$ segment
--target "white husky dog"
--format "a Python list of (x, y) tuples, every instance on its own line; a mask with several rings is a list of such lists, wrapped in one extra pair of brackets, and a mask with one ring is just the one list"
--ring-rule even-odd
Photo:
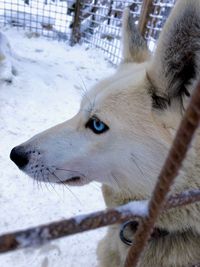
[[(200, 76), (200, 0), (178, 0), (161, 34), (155, 54), (151, 56), (143, 39), (135, 27), (128, 10), (124, 11), (123, 26), (123, 61), (114, 75), (100, 82), (83, 98), (80, 110), (76, 116), (70, 120), (35, 136), (28, 141), (13, 149), (11, 153), (11, 159), (27, 174), (37, 180), (47, 182), (65, 183), (69, 185), (83, 185), (93, 181), (97, 181), (103, 184), (102, 189), (106, 204), (110, 207), (126, 203), (131, 200), (142, 200), (150, 197), (160, 171), (170, 147), (191, 92)], [(140, 267), (179, 267), (188, 266), (200, 262), (200, 203), (195, 203), (184, 207), (171, 210), (162, 214), (156, 224), (159, 234), (151, 238), (139, 264)], [(123, 267), (129, 247), (120, 240), (119, 235), (120, 224), (109, 227), (107, 235), (98, 247), (99, 267)], [(172, 194), (191, 188), (200, 188), (200, 133), (198, 132), (189, 151), (188, 155), (172, 189)], [(130, 228), (130, 235), (130, 239), (133, 233)]]
[(10, 44), (5, 34), (4, 34), (0, 32), (0, 81), (4, 81), (10, 83), (12, 82), (13, 76), (14, 75), (16, 75), (16, 71), (17, 72), (12, 62), (13, 54)]

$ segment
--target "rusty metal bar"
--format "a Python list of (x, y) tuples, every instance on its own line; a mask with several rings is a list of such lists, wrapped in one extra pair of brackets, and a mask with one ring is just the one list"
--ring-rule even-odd
[[(138, 209), (138, 201), (134, 201), (125, 205), (104, 211), (78, 216), (73, 218), (52, 223), (35, 227), (29, 229), (6, 234), (0, 236), (0, 253), (4, 253), (10, 251), (33, 246), (38, 246), (48, 242), (48, 241), (86, 231), (109, 225), (118, 223), (122, 223), (128, 220), (133, 219), (142, 218), (146, 216), (148, 211), (148, 201), (139, 201), (143, 205), (139, 205), (140, 209)], [(200, 190), (197, 189), (184, 192), (175, 196), (169, 197), (164, 208), (165, 209), (170, 209), (176, 207), (180, 207), (184, 205), (190, 204), (200, 200)], [(133, 210), (135, 211), (133, 214)]]
[(176, 177), (188, 150), (195, 132), (199, 125), (200, 121), (200, 82), (199, 82), (193, 94), (189, 105), (186, 111), (175, 138), (167, 158), (159, 176), (158, 181), (155, 188), (150, 201), (149, 208), (149, 213), (147, 217), (142, 220), (138, 230), (135, 235), (134, 244), (130, 249), (125, 263), (125, 267), (136, 267), (140, 257), (149, 239), (154, 226), (155, 222), (159, 215), (164, 205), (166, 197)]

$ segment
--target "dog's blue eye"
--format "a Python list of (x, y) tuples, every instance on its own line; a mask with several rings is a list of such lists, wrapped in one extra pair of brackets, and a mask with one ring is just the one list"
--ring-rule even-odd
[(92, 130), (95, 134), (100, 134), (106, 132), (109, 128), (108, 126), (97, 118), (95, 117), (91, 117), (93, 118), (90, 118), (88, 122), (86, 124), (86, 128), (88, 128)]

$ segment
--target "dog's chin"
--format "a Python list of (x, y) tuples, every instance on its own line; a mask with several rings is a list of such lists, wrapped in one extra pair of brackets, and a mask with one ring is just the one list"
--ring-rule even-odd
[(60, 184), (63, 184), (71, 186), (82, 186), (87, 184), (90, 182), (84, 177), (85, 178), (77, 176), (76, 176), (71, 178), (70, 178), (61, 182), (57, 182)]

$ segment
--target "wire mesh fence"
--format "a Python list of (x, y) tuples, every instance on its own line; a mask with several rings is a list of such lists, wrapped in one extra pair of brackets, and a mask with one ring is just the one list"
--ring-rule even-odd
[(0, 19), (1, 25), (10, 25), (19, 29), (23, 29), (27, 31), (30, 35), (37, 36), (43, 35), (44, 36), (49, 37), (60, 40), (65, 40), (69, 38), (70, 32), (70, 25), (73, 18), (73, 7), (74, 1), (65, 1), (33, 0), (0, 0)]
[(116, 1), (95, 1), (92, 11), (87, 11), (83, 10), (79, 17), (81, 22), (80, 25), (80, 31), (81, 39), (85, 42), (92, 46), (97, 47), (104, 51), (107, 56), (111, 62), (116, 63), (120, 60), (121, 56), (121, 50), (120, 45), (121, 33), (122, 15), (123, 11), (126, 6), (130, 6), (133, 15), (136, 21), (138, 21), (141, 9), (142, 0), (130, 1), (123, 1), (120, 0)]
[(146, 39), (151, 50), (153, 50), (153, 49), (161, 31), (163, 27), (165, 22), (169, 15), (171, 10), (173, 7), (176, 1), (177, 0), (155, 0), (153, 1), (152, 2), (152, 8), (150, 13), (146, 19), (147, 21), (145, 28), (143, 33), (145, 38)]
[[(50, 0), (0, 0), (0, 21), (1, 25), (10, 25), (27, 31), (30, 36), (38, 36), (42, 35), (48, 37), (59, 40), (68, 40), (72, 44), (79, 42), (85, 42), (89, 46), (96, 47), (104, 51), (108, 60), (115, 64), (119, 62), (121, 58), (121, 51), (120, 42), (121, 36), (122, 14), (125, 7), (129, 6), (136, 24), (143, 19), (144, 29), (143, 34), (146, 39), (151, 50), (153, 50), (157, 39), (167, 17), (176, 0), (154, 0), (150, 1), (146, 0), (76, 0)], [(147, 15), (146, 4), (150, 2), (150, 8)]]

